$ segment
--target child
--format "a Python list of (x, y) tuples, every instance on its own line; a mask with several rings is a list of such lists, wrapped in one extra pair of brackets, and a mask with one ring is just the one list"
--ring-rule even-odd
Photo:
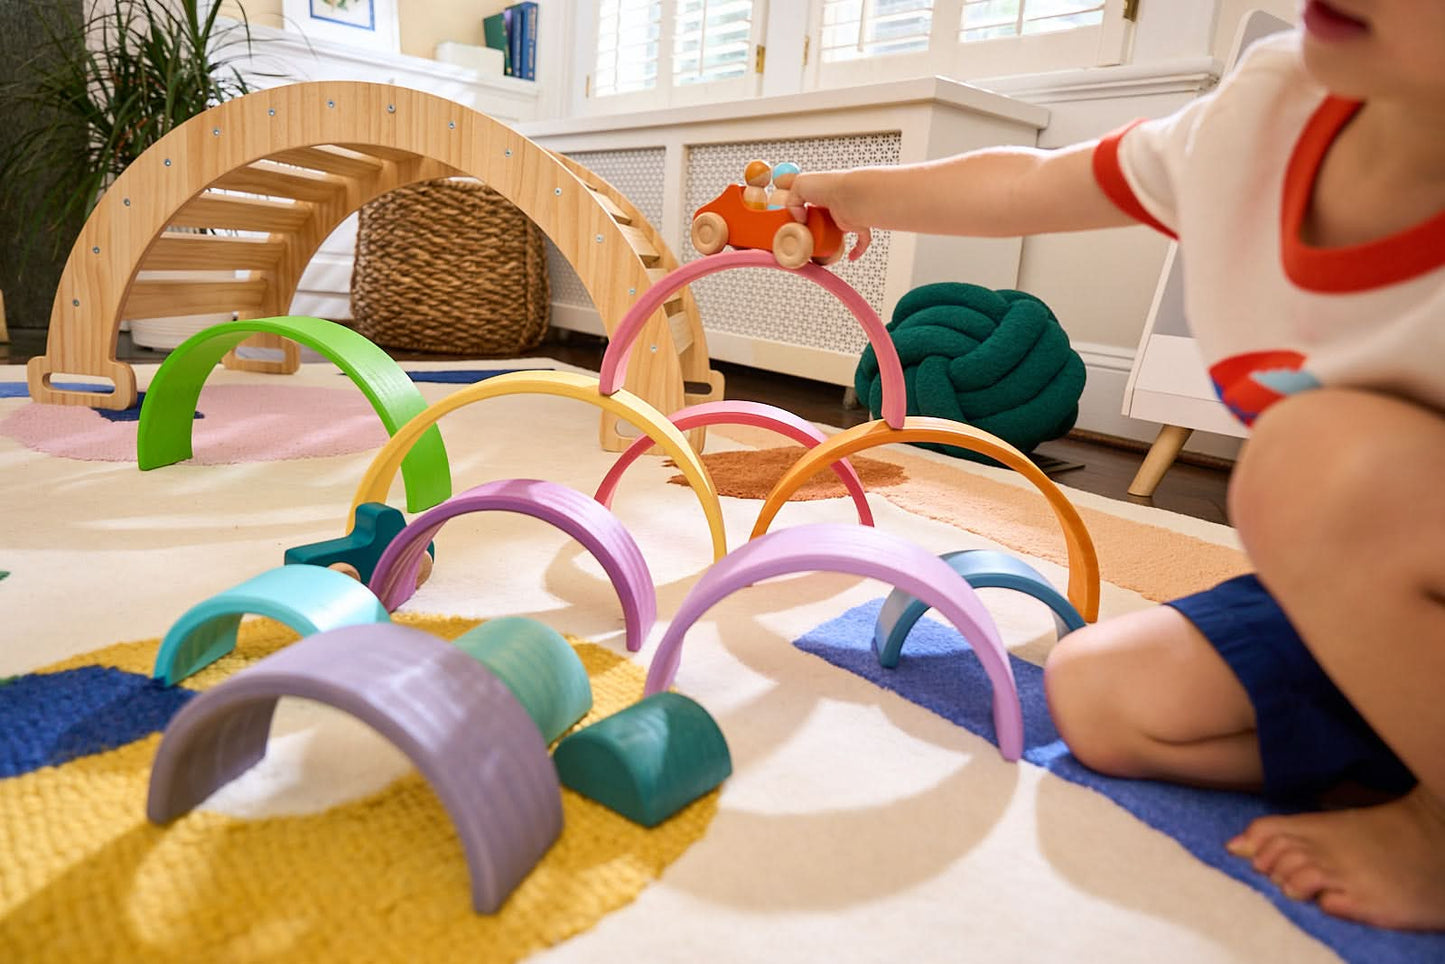
[(1408, 0), (1308, 0), (1301, 30), (1258, 43), (1219, 89), (1170, 116), (1057, 152), (998, 148), (924, 164), (798, 175), (789, 198), (796, 217), (805, 201), (828, 207), (840, 226), (858, 234), (852, 258), (867, 250), (870, 227), (995, 236), (1147, 224), (1180, 238), (1186, 263), (1186, 312), (1222, 399), (1247, 422), (1259, 416), (1230, 483), (1230, 513), (1257, 573), (1173, 603), (1098, 623), (1063, 638), (1045, 667), (1050, 707), (1063, 738), (1082, 762), (1111, 774), (1263, 791), (1299, 801), (1348, 785), (1376, 791), (1369, 806), (1258, 819), (1227, 845), (1295, 899), (1314, 900), (1329, 913), (1391, 928), (1445, 929), (1445, 506), (1445, 79), (1445, 3)]

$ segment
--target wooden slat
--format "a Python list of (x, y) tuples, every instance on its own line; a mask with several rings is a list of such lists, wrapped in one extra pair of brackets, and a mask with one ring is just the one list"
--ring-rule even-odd
[(211, 228), (284, 233), (300, 229), (310, 217), (313, 209), (307, 204), (226, 195), (213, 192), (204, 192), (186, 203), (171, 219), (171, 226), (182, 227)]
[(632, 220), (620, 206), (610, 197), (595, 187), (588, 185), (594, 196), (608, 212), (617, 223), (627, 225), (632, 224)]
[(290, 198), (301, 201), (325, 202), (345, 191), (348, 183), (346, 179), (335, 175), (310, 171), (265, 161), (259, 161), (226, 173), (210, 184), (213, 188)]
[(394, 162), (401, 163), (414, 161), (419, 155), (409, 151), (378, 145), (344, 143), (337, 145), (344, 149), (372, 157)]
[[(670, 297), (663, 305), (666, 314), (670, 316), (678, 314), (684, 310), (681, 289)], [(654, 285), (671, 272), (667, 269), (658, 267), (659, 268), (647, 268), (647, 274)]]
[(619, 230), (627, 240), (629, 245), (637, 254), (646, 267), (655, 267), (662, 258), (643, 231), (636, 227), (629, 225), (619, 225)]
[(382, 161), (346, 149), (327, 145), (327, 146), (297, 148), (278, 152), (269, 156), (271, 160), (346, 177), (371, 177), (383, 169)]
[(267, 270), (275, 267), (286, 250), (283, 241), (268, 238), (240, 237), (164, 232), (151, 246), (139, 265), (139, 270), (220, 270), (243, 269)]
[(262, 306), (266, 292), (266, 282), (259, 279), (197, 281), (171, 280), (144, 280), (133, 283), (121, 312), (122, 319), (142, 319), (235, 311), (242, 312), (257, 310)]

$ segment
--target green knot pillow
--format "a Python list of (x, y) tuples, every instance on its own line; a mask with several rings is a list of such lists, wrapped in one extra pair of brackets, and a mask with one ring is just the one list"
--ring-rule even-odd
[[(1074, 426), (1086, 375), (1084, 365), (1051, 310), (1036, 297), (1016, 290), (995, 290), (964, 283), (937, 283), (913, 289), (900, 300), (887, 327), (902, 363), (907, 390), (907, 414), (946, 418), (965, 423), (1004, 439), (1026, 454), (1043, 441), (1064, 436)], [(881, 413), (882, 391), (876, 354), (871, 344), (863, 353), (855, 373), (855, 393), (877, 418)], [(989, 464), (998, 464), (995, 460), (958, 447), (919, 443), (925, 448)]]

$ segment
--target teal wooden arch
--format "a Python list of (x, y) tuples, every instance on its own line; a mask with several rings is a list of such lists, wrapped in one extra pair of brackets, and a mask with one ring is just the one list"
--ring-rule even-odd
[(370, 590), (349, 576), (318, 566), (295, 564), (270, 569), (193, 606), (167, 632), (158, 650), (152, 676), (169, 687), (188, 677), (235, 649), (241, 619), (250, 613), (271, 618), (298, 632), (302, 638), (343, 626), (390, 622), (390, 615)]
[[(193, 335), (170, 353), (151, 380), (142, 403), (137, 436), (137, 462), (142, 471), (164, 466), (192, 457), (192, 418), (203, 385), (225, 354), (255, 333), (274, 333), (311, 348), (338, 366), (368, 398), (390, 436), (429, 405), (406, 373), (384, 351), (363, 336), (339, 324), (314, 317), (286, 316), (225, 322)], [(443, 502), (452, 495), (448, 457), (439, 431), (434, 424), (411, 447), (401, 464), (409, 511), (420, 511)]]

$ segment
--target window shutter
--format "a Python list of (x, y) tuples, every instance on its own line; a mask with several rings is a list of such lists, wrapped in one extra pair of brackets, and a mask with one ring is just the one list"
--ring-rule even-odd
[(754, 0), (675, 0), (676, 8), (673, 37), (673, 83), (678, 84), (698, 84), (744, 77), (751, 68), (749, 56), (752, 43)]
[(823, 0), (821, 40), (821, 62), (826, 63), (850, 60), (888, 54), (928, 50), (932, 24), (932, 0)]
[(1085, 26), (1096, 26), (1102, 23), (1106, 4), (1101, 0), (964, 0), (963, 18), (958, 40), (966, 42), (1057, 32)]
[(597, 97), (652, 89), (657, 86), (661, 35), (662, 0), (600, 0), (598, 7), (598, 20), (596, 62), (591, 84), (591, 93)]

